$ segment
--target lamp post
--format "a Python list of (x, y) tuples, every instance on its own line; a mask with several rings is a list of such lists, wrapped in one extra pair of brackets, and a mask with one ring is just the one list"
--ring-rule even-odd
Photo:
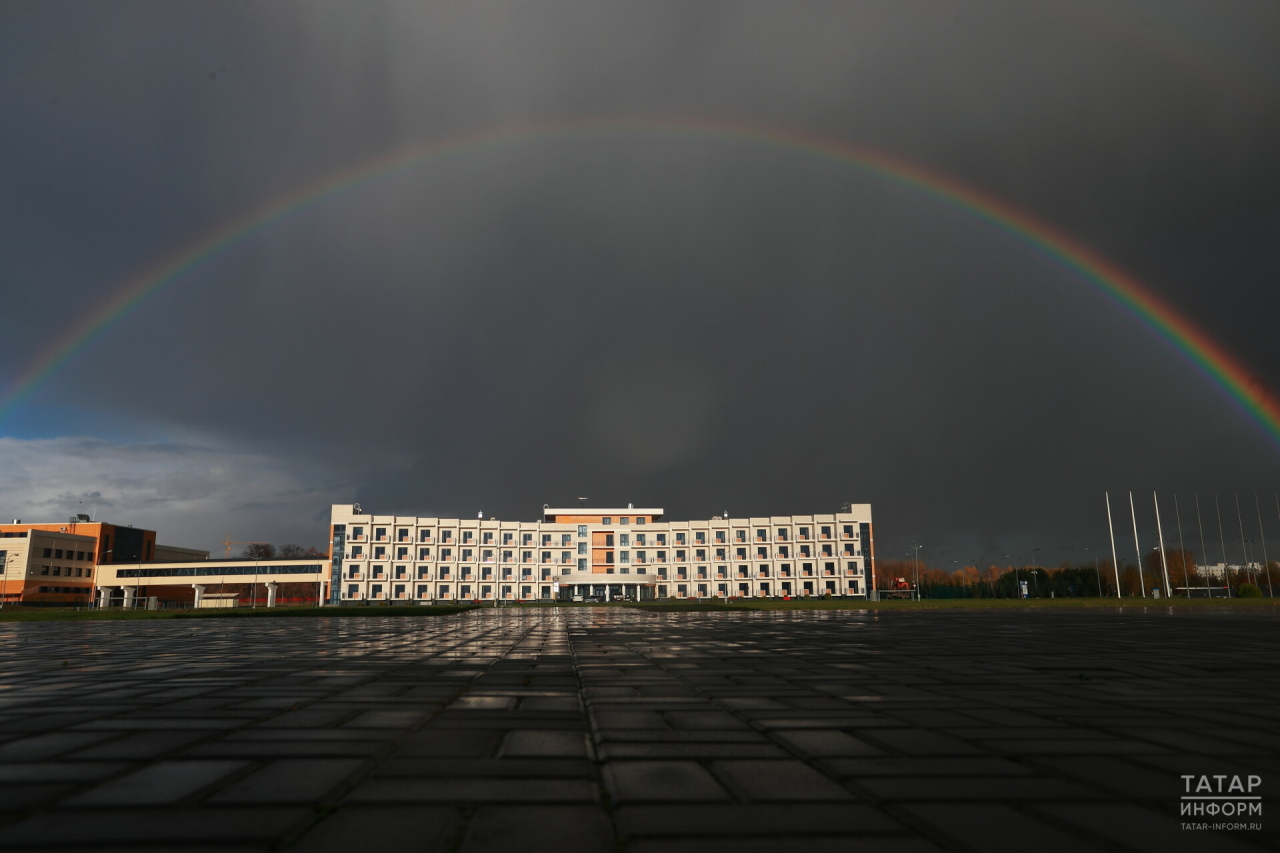
[(1038, 590), (1038, 569), (1032, 569), (1031, 572), (1035, 586), (1035, 597), (1038, 598), (1039, 597)]
[(7, 583), (9, 566), (18, 559), (16, 554), (6, 554), (4, 565), (0, 567), (3, 571), (3, 575), (0, 581), (0, 608), (2, 610), (7, 596)]
[(920, 597), (919, 570), (918, 550), (923, 546), (919, 544), (913, 544), (912, 547), (915, 553), (915, 574), (916, 600), (919, 601)]
[(1036, 596), (1038, 599), (1038, 580), (1036, 577), (1038, 570), (1038, 566), (1035, 555), (1041, 549), (1037, 547), (1032, 550), (1031, 557), (1031, 561), (1033, 565), (1032, 574), (1033, 572), (1033, 580), (1036, 584)]
[(1104, 593), (1102, 588), (1100, 571), (1098, 561), (1097, 552), (1090, 548), (1086, 547), (1084, 549), (1092, 555), (1095, 565), (1095, 573), (1099, 591), (1099, 596), (1103, 597)]

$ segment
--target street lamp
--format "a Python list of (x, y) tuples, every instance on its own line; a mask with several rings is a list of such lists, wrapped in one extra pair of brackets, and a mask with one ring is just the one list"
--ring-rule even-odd
[(922, 545), (914, 543), (912, 547), (915, 553), (915, 574), (916, 596), (917, 602), (920, 598), (919, 567), (918, 552)]
[(1037, 599), (1039, 597), (1038, 590), (1038, 569), (1034, 569), (1030, 571), (1033, 576), (1033, 581), (1035, 585), (1035, 595)]

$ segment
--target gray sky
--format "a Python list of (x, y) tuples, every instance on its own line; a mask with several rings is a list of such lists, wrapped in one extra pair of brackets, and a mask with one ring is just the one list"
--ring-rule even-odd
[[(329, 502), (358, 500), (373, 512), (536, 517), (543, 503), (658, 504), (675, 517), (830, 512), (846, 500), (874, 504), (880, 557), (897, 557), (915, 540), (936, 565), (1041, 549), (1040, 560), (1080, 560), (1105, 543), (1102, 491), (1138, 490), (1142, 537), (1155, 529), (1151, 498), (1259, 492), (1280, 555), (1280, 447), (1154, 331), (1038, 250), (967, 211), (849, 164), (757, 141), (684, 133), (660, 127), (562, 135), (466, 148), (303, 208), (181, 276), (115, 322), (0, 422), (0, 512), (33, 520), (78, 511), (161, 530), (161, 540), (209, 548), (224, 537), (322, 544)], [(892, 2), (874, 3), (8, 3), (0, 6), (0, 290), (0, 387), (9, 387), (41, 350), (164, 256), (265, 203), (410, 145), (513, 123), (644, 115), (743, 122), (862, 144), (951, 177), (1048, 223), (1134, 275), (1218, 340), (1270, 388), (1280, 385), (1274, 330), (1280, 302), (1280, 10), (1265, 2)]]

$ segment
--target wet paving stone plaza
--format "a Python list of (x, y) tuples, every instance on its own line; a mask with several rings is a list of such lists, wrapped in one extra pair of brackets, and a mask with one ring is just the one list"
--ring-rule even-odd
[[(474, 611), (454, 616), (3, 623), (0, 631), (0, 850), (401, 851), (872, 851), (1279, 850), (1274, 796), (1280, 793), (1280, 619), (1268, 612), (1070, 611), (795, 611), (679, 613), (582, 607)], [(1257, 776), (1263, 814), (1233, 820), (1263, 825), (1260, 831), (1183, 827), (1225, 819), (1179, 817), (1185, 775)]]

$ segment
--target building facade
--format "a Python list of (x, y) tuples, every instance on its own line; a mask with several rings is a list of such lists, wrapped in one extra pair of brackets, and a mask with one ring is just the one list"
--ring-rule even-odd
[(331, 517), (331, 604), (364, 601), (503, 601), (621, 599), (839, 596), (865, 598), (874, 587), (874, 553), (870, 504), (846, 504), (840, 512), (829, 514), (669, 521), (661, 508), (544, 508), (541, 520), (534, 522), (371, 515), (356, 505), (333, 505)]
[(137, 607), (154, 598), (156, 606), (211, 606), (215, 600), (234, 606), (316, 605), (327, 599), (329, 560), (322, 558), (287, 559), (207, 559), (194, 556), (187, 560), (164, 562), (143, 562), (131, 565), (103, 565), (98, 567), (97, 588), (97, 605), (104, 607)]
[(92, 605), (95, 579), (95, 537), (35, 528), (14, 529), (15, 525), (7, 525), (0, 532), (0, 604), (39, 604), (71, 607)]

